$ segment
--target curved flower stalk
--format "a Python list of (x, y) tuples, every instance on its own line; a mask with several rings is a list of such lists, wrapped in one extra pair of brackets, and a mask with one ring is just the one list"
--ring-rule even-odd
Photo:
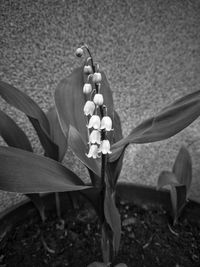
[[(105, 155), (107, 154), (111, 154), (110, 147), (110, 142), (107, 138), (107, 132), (112, 130), (112, 120), (107, 114), (107, 108), (104, 102), (104, 98), (100, 91), (101, 87), (102, 76), (99, 70), (99, 64), (95, 67), (93, 63), (93, 59), (89, 49), (87, 45), (83, 45), (83, 46), (77, 49), (75, 54), (79, 57), (83, 55), (83, 50), (84, 48), (88, 51), (89, 55), (87, 62), (90, 61), (92, 65), (84, 65), (83, 71), (87, 76), (87, 80), (83, 87), (83, 93), (87, 95), (90, 94), (90, 100), (87, 100), (85, 104), (83, 109), (84, 113), (87, 117), (88, 122), (87, 127), (89, 130), (88, 135), (89, 143), (88, 141), (89, 147), (89, 153), (86, 155), (90, 158), (96, 159), (98, 157), (96, 152), (98, 149), (98, 153)], [(93, 86), (95, 88), (92, 90)], [(100, 135), (100, 141), (99, 139)], [(98, 134), (98, 138), (97, 137)]]
[[(101, 84), (103, 81), (102, 75), (99, 70), (99, 65), (94, 65), (92, 56), (89, 49), (85, 44), (80, 49), (85, 49), (89, 52), (89, 57), (86, 62), (90, 62), (91, 65), (84, 66), (83, 71), (86, 76), (86, 80), (83, 87), (83, 93), (85, 96), (86, 101), (83, 110), (85, 116), (88, 122), (86, 126), (88, 130), (88, 153), (85, 155), (90, 159), (94, 159), (101, 158), (101, 182), (100, 186), (101, 192), (99, 196), (100, 200), (101, 210), (100, 216), (102, 225), (102, 240), (106, 239), (106, 242), (102, 241), (102, 250), (104, 262), (107, 266), (112, 260), (111, 258), (115, 255), (119, 247), (121, 228), (120, 216), (115, 205), (114, 188), (110, 190), (109, 176), (107, 156), (112, 153), (111, 146), (108, 136), (109, 132), (112, 131), (112, 118), (109, 116), (107, 111), (109, 107), (105, 103), (106, 98), (104, 96), (101, 91)], [(78, 47), (76, 54), (80, 55)]]

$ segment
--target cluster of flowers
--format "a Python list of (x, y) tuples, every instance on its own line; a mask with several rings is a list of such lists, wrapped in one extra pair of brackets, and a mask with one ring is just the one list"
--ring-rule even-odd
[[(86, 154), (88, 158), (96, 158), (100, 157), (100, 154), (111, 154), (110, 147), (110, 143), (107, 139), (105, 133), (112, 130), (112, 121), (110, 117), (105, 114), (101, 119), (97, 112), (98, 108), (102, 108), (103, 110), (107, 110), (106, 106), (104, 105), (104, 101), (103, 96), (100, 92), (100, 88), (102, 79), (101, 73), (97, 70), (93, 71), (95, 69), (90, 65), (84, 65), (84, 72), (87, 76), (87, 81), (83, 87), (83, 93), (90, 96), (90, 100), (87, 100), (84, 107), (84, 113), (86, 116), (90, 116), (89, 121), (87, 127), (89, 130), (89, 150), (88, 154)], [(76, 51), (76, 55), (80, 58), (83, 54), (83, 49), (79, 47)], [(95, 89), (92, 89), (92, 84), (95, 84)], [(92, 83), (89, 83), (90, 79), (92, 79)], [(104, 131), (104, 134), (101, 132)]]

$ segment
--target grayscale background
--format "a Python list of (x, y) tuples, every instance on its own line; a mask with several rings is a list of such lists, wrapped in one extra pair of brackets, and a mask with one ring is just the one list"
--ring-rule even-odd
[[(74, 52), (81, 42), (87, 43), (100, 67), (106, 74), (112, 90), (116, 109), (121, 117), (124, 137), (143, 120), (153, 115), (176, 99), (186, 94), (200, 89), (200, 0), (116, 0), (89, 0), (85, 1), (77, 0), (0, 0), (0, 79), (13, 85), (27, 94), (36, 101), (45, 112), (54, 104), (53, 96), (56, 87), (60, 80), (70, 74), (74, 67), (80, 65), (82, 60), (76, 58)], [(171, 170), (175, 158), (181, 145), (190, 145), (189, 150), (191, 154), (193, 163), (193, 182), (191, 192), (191, 198), (200, 201), (200, 121), (198, 118), (191, 126), (175, 136), (167, 140), (151, 144), (139, 145), (130, 145), (126, 152), (120, 180), (143, 184), (155, 185), (159, 174), (163, 170)], [(43, 153), (35, 133), (27, 118), (21, 113), (8, 105), (0, 98), (0, 108), (15, 119), (27, 134), (32, 142), (35, 152), (39, 154)], [(19, 194), (0, 192), (0, 211), (21, 200), (23, 196)], [(78, 161), (74, 161), (74, 155), (69, 151), (65, 159), (65, 164), (85, 179), (86, 175)], [(5, 145), (1, 138), (1, 144)]]

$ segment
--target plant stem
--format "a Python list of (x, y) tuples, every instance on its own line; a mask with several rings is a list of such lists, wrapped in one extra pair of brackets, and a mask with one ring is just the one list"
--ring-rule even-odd
[[(102, 209), (104, 216), (103, 215), (104, 221), (102, 223), (102, 228), (104, 223), (108, 224), (106, 222), (104, 211), (104, 203), (106, 191), (106, 174), (107, 158), (107, 154), (102, 154), (101, 159), (101, 201)], [(108, 250), (106, 254), (110, 256), (107, 257), (109, 257), (108, 262), (110, 262), (112, 257), (112, 250), (110, 242), (110, 238), (108, 238), (109, 242), (109, 246)], [(106, 138), (106, 131), (104, 128), (101, 132), (101, 140), (105, 140)], [(102, 118), (104, 115), (104, 109), (101, 105), (100, 108), (100, 112)], [(107, 231), (105, 231), (105, 235), (107, 235)], [(107, 262), (106, 263), (107, 265)]]
[(56, 192), (55, 194), (56, 206), (56, 210), (58, 219), (61, 220), (61, 216), (60, 203), (59, 193)]
[(85, 43), (84, 46), (86, 49), (91, 59), (91, 64), (93, 72), (94, 73), (95, 72), (95, 68), (92, 55), (87, 45)]
[[(102, 228), (108, 226), (104, 226), (105, 222), (107, 224), (105, 217), (104, 208), (104, 203), (106, 192), (106, 174), (107, 158), (107, 154), (103, 154), (102, 152), (101, 161), (101, 208), (103, 216), (102, 215), (102, 220), (101, 225), (102, 223)], [(93, 72), (94, 74), (95, 72), (95, 68), (93, 58), (91, 53), (87, 45), (85, 43), (84, 46), (86, 49), (89, 55), (91, 61), (91, 65)], [(109, 247), (107, 252), (108, 258), (109, 256), (108, 262), (105, 263), (107, 264), (111, 261), (112, 257), (112, 245), (110, 241), (110, 239), (107, 235), (109, 242)], [(106, 107), (104, 106), (99, 106), (100, 114), (101, 118), (102, 118), (106, 115), (107, 111)], [(104, 129), (102, 130), (101, 131), (101, 140), (106, 140), (106, 130)], [(97, 93), (100, 93), (100, 85), (95, 83), (95, 88)], [(105, 231), (105, 234), (108, 235), (107, 231)], [(101, 252), (104, 254), (103, 251)], [(111, 265), (108, 266), (112, 266), (112, 263)], [(104, 259), (104, 255), (103, 256)]]

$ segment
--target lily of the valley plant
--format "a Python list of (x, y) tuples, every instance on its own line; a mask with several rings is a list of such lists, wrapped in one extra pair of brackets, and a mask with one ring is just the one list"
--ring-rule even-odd
[[(80, 57), (87, 54), (85, 62), (81, 67), (74, 69), (71, 74), (60, 82), (55, 92), (55, 107), (46, 115), (33, 100), (16, 88), (0, 80), (0, 96), (10, 104), (19, 109), (27, 115), (37, 133), (45, 152), (45, 157), (34, 154), (28, 138), (15, 122), (2, 111), (0, 113), (0, 134), (10, 147), (0, 146), (0, 190), (31, 194), (33, 200), (36, 193), (49, 192), (79, 191), (92, 203), (101, 223), (101, 233), (102, 263), (93, 263), (89, 266), (112, 266), (120, 245), (121, 227), (120, 215), (115, 203), (115, 197), (117, 181), (121, 171), (124, 153), (127, 146), (132, 143), (148, 143), (166, 139), (178, 133), (194, 121), (200, 114), (200, 90), (179, 99), (156, 115), (146, 120), (132, 130), (127, 136), (123, 138), (119, 116), (114, 108), (112, 93), (105, 75), (98, 64), (94, 64), (93, 58), (88, 46), (84, 44), (76, 50), (76, 55)], [(62, 160), (65, 154), (68, 145), (88, 170), (91, 181), (90, 185), (84, 182), (78, 176), (63, 165)], [(122, 263), (115, 266), (124, 266)]]

